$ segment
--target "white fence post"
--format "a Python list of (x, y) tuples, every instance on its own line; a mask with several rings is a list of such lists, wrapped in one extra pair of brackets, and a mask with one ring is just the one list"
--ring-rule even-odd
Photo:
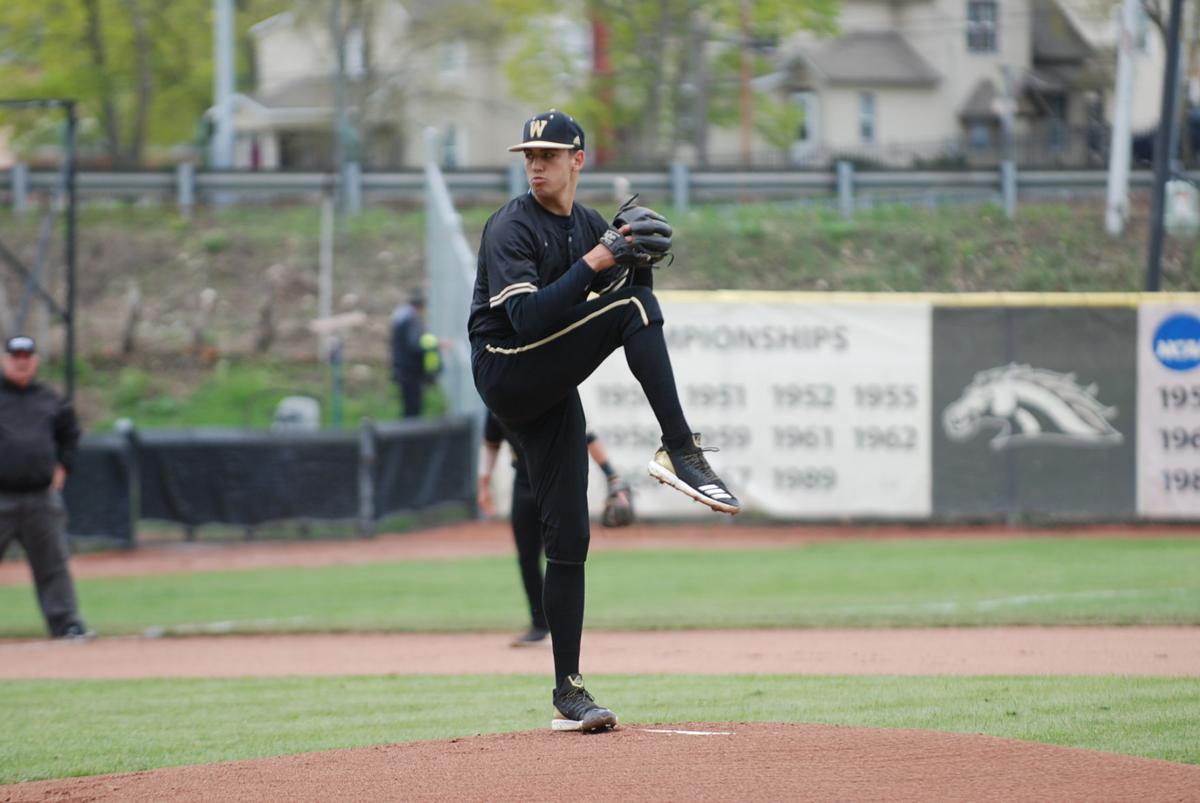
[(16, 215), (22, 215), (26, 212), (29, 176), (28, 167), (24, 163), (18, 162), (13, 164), (11, 171), (12, 201), (13, 210)]
[(1006, 217), (1011, 220), (1015, 217), (1017, 201), (1017, 171), (1015, 162), (1011, 160), (1003, 160), (1000, 165), (1003, 202)]
[(177, 204), (182, 215), (186, 218), (191, 218), (195, 203), (194, 166), (190, 163), (185, 162), (177, 165), (176, 170), (176, 188)]
[(854, 190), (854, 164), (845, 160), (836, 162), (837, 179), (838, 208), (842, 217), (848, 219), (853, 217), (855, 207)]
[(514, 162), (509, 165), (507, 169), (508, 189), (509, 198), (514, 198), (523, 194), (528, 188), (528, 181), (521, 163)]
[(686, 213), (689, 207), (689, 169), (685, 163), (676, 161), (672, 163), (670, 169), (674, 210), (678, 213)]
[(344, 210), (347, 215), (358, 215), (362, 210), (362, 173), (361, 164), (355, 161), (345, 163), (344, 170), (344, 185), (343, 190)]

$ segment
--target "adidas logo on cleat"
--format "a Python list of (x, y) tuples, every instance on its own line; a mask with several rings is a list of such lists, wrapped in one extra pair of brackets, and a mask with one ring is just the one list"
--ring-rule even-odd
[(740, 503), (710, 467), (703, 453), (709, 451), (717, 451), (716, 447), (702, 447), (699, 433), (694, 433), (692, 446), (670, 451), (665, 445), (659, 449), (648, 466), (648, 473), (661, 483), (666, 484), (716, 511), (734, 514), (740, 511)]

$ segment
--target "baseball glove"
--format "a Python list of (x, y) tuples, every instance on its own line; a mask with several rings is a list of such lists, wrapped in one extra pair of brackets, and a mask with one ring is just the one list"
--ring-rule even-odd
[[(662, 215), (649, 208), (636, 205), (637, 196), (635, 194), (619, 208), (609, 228), (599, 240), (612, 252), (618, 264), (624, 267), (654, 267), (670, 254), (673, 229)], [(623, 236), (620, 231), (626, 224), (631, 228)]]
[(630, 485), (620, 477), (614, 476), (608, 481), (609, 489), (601, 519), (602, 526), (611, 528), (627, 526), (633, 523), (635, 517), (632, 501), (632, 491)]

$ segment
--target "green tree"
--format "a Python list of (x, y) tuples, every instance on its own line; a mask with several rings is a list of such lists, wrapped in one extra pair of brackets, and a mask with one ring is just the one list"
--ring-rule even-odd
[[(169, 4), (152, 0), (4, 0), (0, 5), (0, 85), (6, 98), (56, 97), (77, 99), (85, 127), (93, 120), (104, 155), (113, 165), (128, 166), (143, 163), (148, 145), (171, 145), (190, 140), (204, 111), (212, 104), (212, 0), (173, 0)], [(239, 0), (239, 29), (244, 37), (248, 24), (287, 7), (285, 0)], [(37, 122), (24, 115), (11, 118), (14, 124), (28, 128)]]
[[(535, 104), (569, 106), (597, 135), (599, 150), (615, 149), (628, 161), (641, 162), (669, 158), (682, 144), (694, 147), (702, 163), (707, 158), (707, 128), (711, 119), (720, 124), (732, 123), (719, 107), (729, 98), (720, 85), (728, 80), (729, 56), (740, 59), (736, 78), (748, 98), (750, 76), (773, 65), (767, 56), (782, 39), (802, 28), (830, 33), (835, 27), (837, 0), (577, 0), (492, 0), (509, 21), (511, 32), (526, 38), (507, 68), (516, 95)], [(579, 52), (568, 51), (566, 38), (554, 34), (561, 18), (570, 18), (593, 34), (598, 26), (607, 38), (607, 72), (579, 62)], [(754, 125), (753, 103), (743, 124)]]

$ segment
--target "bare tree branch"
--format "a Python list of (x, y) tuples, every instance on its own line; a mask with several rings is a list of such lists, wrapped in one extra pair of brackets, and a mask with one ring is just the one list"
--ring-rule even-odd
[(86, 43), (92, 63), (96, 71), (96, 76), (102, 87), (101, 112), (101, 124), (105, 134), (106, 147), (114, 162), (122, 164), (121, 140), (115, 102), (109, 72), (105, 47), (103, 39), (99, 5), (97, 0), (81, 0), (87, 20)]
[(148, 121), (153, 95), (153, 78), (150, 57), (151, 46), (147, 32), (146, 20), (140, 0), (125, 0), (125, 7), (130, 16), (134, 35), (134, 43), (136, 71), (136, 101), (131, 136), (128, 151), (128, 157), (131, 163), (139, 164), (144, 151), (147, 135)]

